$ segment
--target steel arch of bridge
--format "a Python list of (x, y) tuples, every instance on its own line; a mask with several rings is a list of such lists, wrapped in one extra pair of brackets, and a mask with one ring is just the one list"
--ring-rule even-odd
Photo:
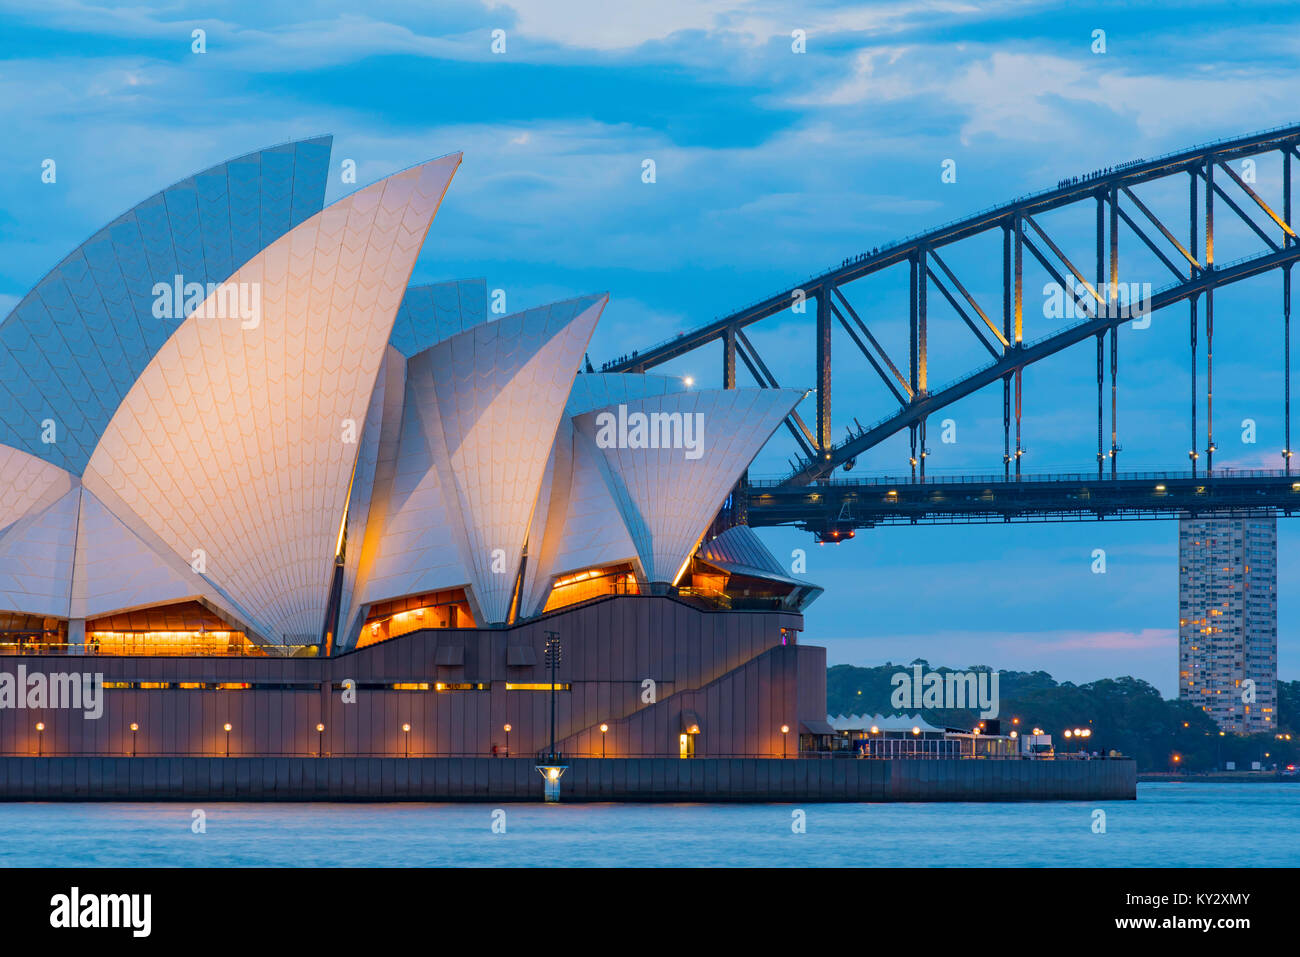
[[(1121, 222), (1172, 273), (1173, 280), (1151, 296), (1150, 312), (1188, 301), (1192, 358), (1191, 477), (1198, 475), (1196, 350), (1203, 334), (1207, 364), (1204, 476), (1213, 476), (1213, 311), (1215, 289), (1276, 269), (1282, 272), (1285, 434), (1282, 475), (1291, 475), (1290, 316), (1291, 268), (1300, 256), (1300, 243), (1292, 226), (1292, 158), (1300, 160), (1300, 124), (1203, 145), (1149, 160), (1138, 160), (1083, 176), (853, 258), (801, 284), (651, 348), (602, 365), (602, 372), (642, 372), (718, 340), (723, 343), (723, 385), (734, 389), (737, 357), (763, 387), (778, 383), (744, 332), (746, 327), (808, 301), (816, 329), (817, 420), (810, 427), (796, 412), (785, 422), (802, 454), (780, 486), (797, 487), (827, 479), (832, 471), (905, 428), (911, 430), (911, 479), (925, 482), (925, 426), (929, 415), (998, 380), (1003, 382), (1004, 480), (1019, 480), (1021, 471), (1021, 379), (1025, 367), (1091, 337), (1096, 338), (1098, 390), (1097, 476), (1118, 479), (1118, 327), (1133, 316), (1119, 307)], [(831, 437), (831, 332), (836, 323), (842, 326), (900, 405), (869, 428), (860, 426), (838, 445)], [(887, 353), (841, 291), (845, 285), (904, 262), (910, 267), (909, 353), (903, 370)], [(928, 379), (927, 304), (933, 287), (991, 355), (989, 363), (932, 392)], [(946, 246), (994, 230), (1002, 231), (1001, 327), (977, 302), (940, 254)], [(1031, 342), (1023, 341), (1023, 267), (1026, 253), (1038, 262), (1073, 301), (1082, 321)], [(1091, 202), (1095, 207), (1095, 282), (1067, 256), (1038, 221), (1045, 212)], [(1183, 241), (1132, 192), (1135, 185), (1187, 174), (1187, 231)], [(1215, 206), (1223, 205), (1264, 242), (1259, 253), (1223, 265), (1214, 261)], [(1277, 151), (1283, 157), (1282, 211), (1274, 210), (1228, 163)], [(1109, 336), (1111, 429), (1109, 449), (1105, 446), (1105, 339)]]

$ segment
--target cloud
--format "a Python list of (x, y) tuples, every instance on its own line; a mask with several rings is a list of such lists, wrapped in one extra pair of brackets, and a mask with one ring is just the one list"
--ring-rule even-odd
[(805, 639), (806, 643), (827, 646), (829, 664), (879, 665), (889, 661), (903, 664), (919, 656), (936, 666), (963, 667), (985, 664), (1001, 670), (1046, 671), (1059, 681), (1083, 683), (1104, 678), (1130, 675), (1146, 680), (1167, 696), (1177, 695), (1177, 654), (1178, 638), (1176, 629), (1145, 628), (1134, 630), (1091, 631), (1071, 629), (1006, 632), (983, 630), (939, 630), (919, 633), (893, 632), (867, 638), (825, 638)]
[(1177, 649), (1178, 629), (1162, 628), (1145, 628), (1135, 631), (1106, 631), (1094, 632), (1075, 630), (1007, 634), (993, 640), (995, 645), (1013, 654), (1028, 657), (1059, 655), (1077, 651), (1131, 652), (1156, 649), (1161, 650)]
[(658, 0), (651, 4), (624, 4), (613, 11), (606, 0), (502, 0), (489, 3), (490, 10), (508, 9), (517, 16), (517, 30), (527, 37), (539, 37), (563, 47), (605, 51), (628, 51), (658, 44), (650, 53), (670, 49), (661, 43), (683, 33), (732, 38), (754, 47), (775, 39), (788, 42), (794, 29), (805, 30), (810, 50), (827, 37), (841, 34), (884, 35), (941, 17), (980, 19), (1014, 6), (1013, 0), (976, 3), (951, 0), (920, 0), (859, 4), (805, 6), (794, 11), (786, 0)]

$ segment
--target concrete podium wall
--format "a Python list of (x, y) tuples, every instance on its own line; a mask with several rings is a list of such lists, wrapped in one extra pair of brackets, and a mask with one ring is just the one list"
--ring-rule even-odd
[[(563, 753), (628, 757), (677, 754), (683, 710), (697, 710), (703, 725), (698, 746), (711, 755), (782, 755), (782, 724), (793, 727), (788, 746), (796, 748), (800, 721), (825, 721), (825, 651), (796, 643), (802, 616), (782, 611), (706, 611), (669, 596), (634, 595), (606, 598), (505, 629), (429, 629), (329, 658), (73, 656), (0, 656), (0, 674), (101, 673), (105, 682), (135, 686), (105, 689), (103, 716), (91, 720), (75, 709), (0, 708), (0, 755), (206, 757), (230, 757), (309, 757), (318, 754), (363, 757), (534, 755), (550, 746), (550, 691), (510, 689), (506, 685), (550, 685), (543, 652), (548, 630), (559, 632), (564, 650), (556, 681), (568, 688), (556, 694), (556, 739)], [(511, 665), (511, 649), (527, 649), (533, 665)], [(339, 686), (348, 678), (356, 683), (355, 702), (346, 704)], [(253, 685), (243, 689), (185, 689), (181, 684)], [(475, 690), (432, 690), (438, 682)], [(654, 697), (645, 700), (646, 680), (653, 682)], [(599, 724), (610, 726), (603, 742)]]
[[(770, 759), (574, 758), (562, 780), (562, 801), (839, 802), (941, 801), (1130, 800), (1136, 798), (1136, 765), (1132, 760), (950, 760)], [(466, 801), (522, 802), (542, 800), (542, 780), (533, 760), (510, 758), (220, 758), (0, 757), (0, 801), (176, 800), (183, 801)]]

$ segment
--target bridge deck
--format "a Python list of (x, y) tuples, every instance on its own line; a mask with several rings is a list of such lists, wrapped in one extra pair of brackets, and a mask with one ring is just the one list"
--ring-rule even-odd
[(1218, 512), (1275, 512), (1287, 515), (1300, 513), (1300, 475), (1260, 470), (1193, 476), (1186, 472), (1121, 473), (1114, 479), (1093, 474), (1028, 475), (1008, 481), (1004, 476), (944, 476), (915, 483), (911, 478), (870, 477), (842, 479), (805, 486), (791, 486), (776, 482), (752, 482), (746, 490), (747, 521), (752, 526), (795, 525), (812, 531), (845, 530), (887, 524), (944, 524), (1154, 519)]

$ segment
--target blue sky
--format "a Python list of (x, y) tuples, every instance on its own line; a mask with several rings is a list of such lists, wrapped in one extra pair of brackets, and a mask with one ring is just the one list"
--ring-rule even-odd
[[(1300, 10), (1290, 3), (1129, 3), (945, 2), (839, 4), (672, 0), (626, 6), (588, 0), (441, 3), (421, 13), (407, 3), (144, 3), (117, 9), (86, 2), (0, 2), (0, 311), (6, 310), (70, 249), (134, 202), (199, 169), (274, 142), (328, 131), (336, 137), (329, 200), (345, 194), (337, 164), (355, 159), (361, 184), (430, 157), (461, 149), (466, 156), (427, 242), (416, 279), (486, 276), (515, 309), (583, 293), (608, 290), (613, 298), (590, 350), (596, 362), (648, 345), (780, 289), (860, 251), (1089, 170), (1300, 119)], [(1158, 523), (871, 530), (844, 546), (819, 548), (793, 530), (763, 531), (777, 555), (808, 549), (808, 574), (829, 589), (809, 613), (806, 640), (827, 644), (833, 663), (911, 660), (1045, 670), (1076, 681), (1132, 673), (1173, 694), (1176, 680), (1176, 524)], [(1276, 467), (1281, 443), (1279, 279), (1273, 275), (1223, 292), (1217, 301), (1216, 410), (1221, 462)], [(1183, 466), (1188, 448), (1185, 310), (1121, 334), (1121, 463), (1126, 467)], [(1025, 373), (1027, 468), (1089, 470), (1095, 449), (1094, 356), (1085, 345)], [(1000, 390), (955, 405), (958, 444), (933, 446), (933, 468), (993, 473), (1001, 468)], [(847, 339), (836, 341), (836, 437), (854, 417), (866, 424), (889, 410), (889, 398)], [(812, 386), (812, 344), (806, 326), (792, 315), (755, 328), (752, 337), (783, 384)], [(905, 358), (906, 313), (900, 277), (884, 277), (848, 295), (897, 359)], [(1286, 587), (1300, 570), (1295, 527), (1280, 524), (1280, 672), (1300, 678), (1300, 607)], [(984, 361), (959, 320), (931, 318), (932, 383), (945, 382)], [(989, 309), (998, 303), (997, 259), (975, 248), (947, 260)], [(1045, 221), (1068, 251), (1087, 261), (1087, 221), (1065, 215)], [(864, 458), (861, 471), (903, 470), (907, 455), (901, 437)], [(665, 368), (715, 383), (719, 356), (707, 351)], [(1257, 251), (1253, 235), (1221, 225), (1219, 261)], [(791, 446), (775, 442), (755, 471), (780, 472)], [(1179, 197), (1157, 189), (1142, 197), (1172, 217)], [(1278, 164), (1260, 164), (1260, 192), (1276, 196)], [(1258, 421), (1258, 445), (1236, 442), (1243, 417)], [(1092, 549), (1107, 549), (1108, 574), (1090, 574)], [(1030, 315), (1026, 339), (1052, 331), (1052, 321)], [(58, 161), (58, 183), (40, 184), (41, 160)], [(1166, 280), (1135, 254), (1132, 276)], [(943, 160), (957, 161), (957, 183), (940, 183)], [(206, 30), (207, 53), (191, 53), (192, 30)], [(791, 52), (793, 29), (807, 31), (807, 53)], [(641, 182), (643, 159), (655, 159), (657, 183)], [(1090, 52), (1096, 29), (1106, 31), (1106, 53)], [(506, 53), (490, 51), (495, 29), (505, 30)]]

